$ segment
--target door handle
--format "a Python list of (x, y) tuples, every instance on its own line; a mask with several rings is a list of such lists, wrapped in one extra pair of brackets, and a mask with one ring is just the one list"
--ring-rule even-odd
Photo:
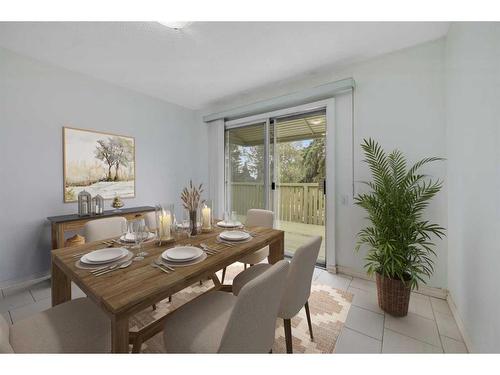
[(276, 188), (275, 183), (276, 182), (272, 182), (271, 185), (271, 189), (274, 190), (275, 190), (275, 186)]

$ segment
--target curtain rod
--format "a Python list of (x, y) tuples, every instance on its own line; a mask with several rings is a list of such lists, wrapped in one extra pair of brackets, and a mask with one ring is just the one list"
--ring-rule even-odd
[(348, 78), (338, 81), (332, 82), (315, 87), (290, 94), (273, 98), (228, 110), (203, 116), (203, 121), (208, 122), (220, 119), (229, 120), (240, 118), (262, 113), (317, 101), (329, 98), (352, 89), (356, 86), (353, 78)]

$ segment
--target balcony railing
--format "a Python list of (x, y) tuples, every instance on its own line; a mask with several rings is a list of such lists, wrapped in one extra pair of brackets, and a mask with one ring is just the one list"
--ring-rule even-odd
[[(278, 198), (278, 206), (275, 210), (278, 220), (308, 224), (325, 225), (325, 198), (319, 184), (317, 183), (281, 183), (276, 185), (276, 191)], [(264, 202), (264, 187), (263, 183), (237, 182), (231, 183), (232, 191), (232, 209), (241, 215), (245, 215), (248, 209), (253, 208), (263, 208)]]

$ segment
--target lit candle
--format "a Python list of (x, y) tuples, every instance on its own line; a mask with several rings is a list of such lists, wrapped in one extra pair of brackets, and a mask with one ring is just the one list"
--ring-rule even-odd
[(211, 208), (209, 207), (205, 204), (203, 208), (202, 209), (202, 229), (211, 229)]
[(172, 224), (170, 211), (162, 211), (162, 213), (160, 216), (160, 229), (159, 227), (160, 233), (160, 239), (170, 239), (171, 235), (171, 224)]

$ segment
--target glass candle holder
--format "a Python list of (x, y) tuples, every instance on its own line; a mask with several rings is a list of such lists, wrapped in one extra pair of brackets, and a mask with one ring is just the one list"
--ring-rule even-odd
[(160, 244), (173, 241), (174, 239), (173, 235), (174, 213), (174, 205), (169, 203), (167, 204), (160, 204), (156, 205), (155, 209), (156, 215), (156, 220), (157, 234)]

